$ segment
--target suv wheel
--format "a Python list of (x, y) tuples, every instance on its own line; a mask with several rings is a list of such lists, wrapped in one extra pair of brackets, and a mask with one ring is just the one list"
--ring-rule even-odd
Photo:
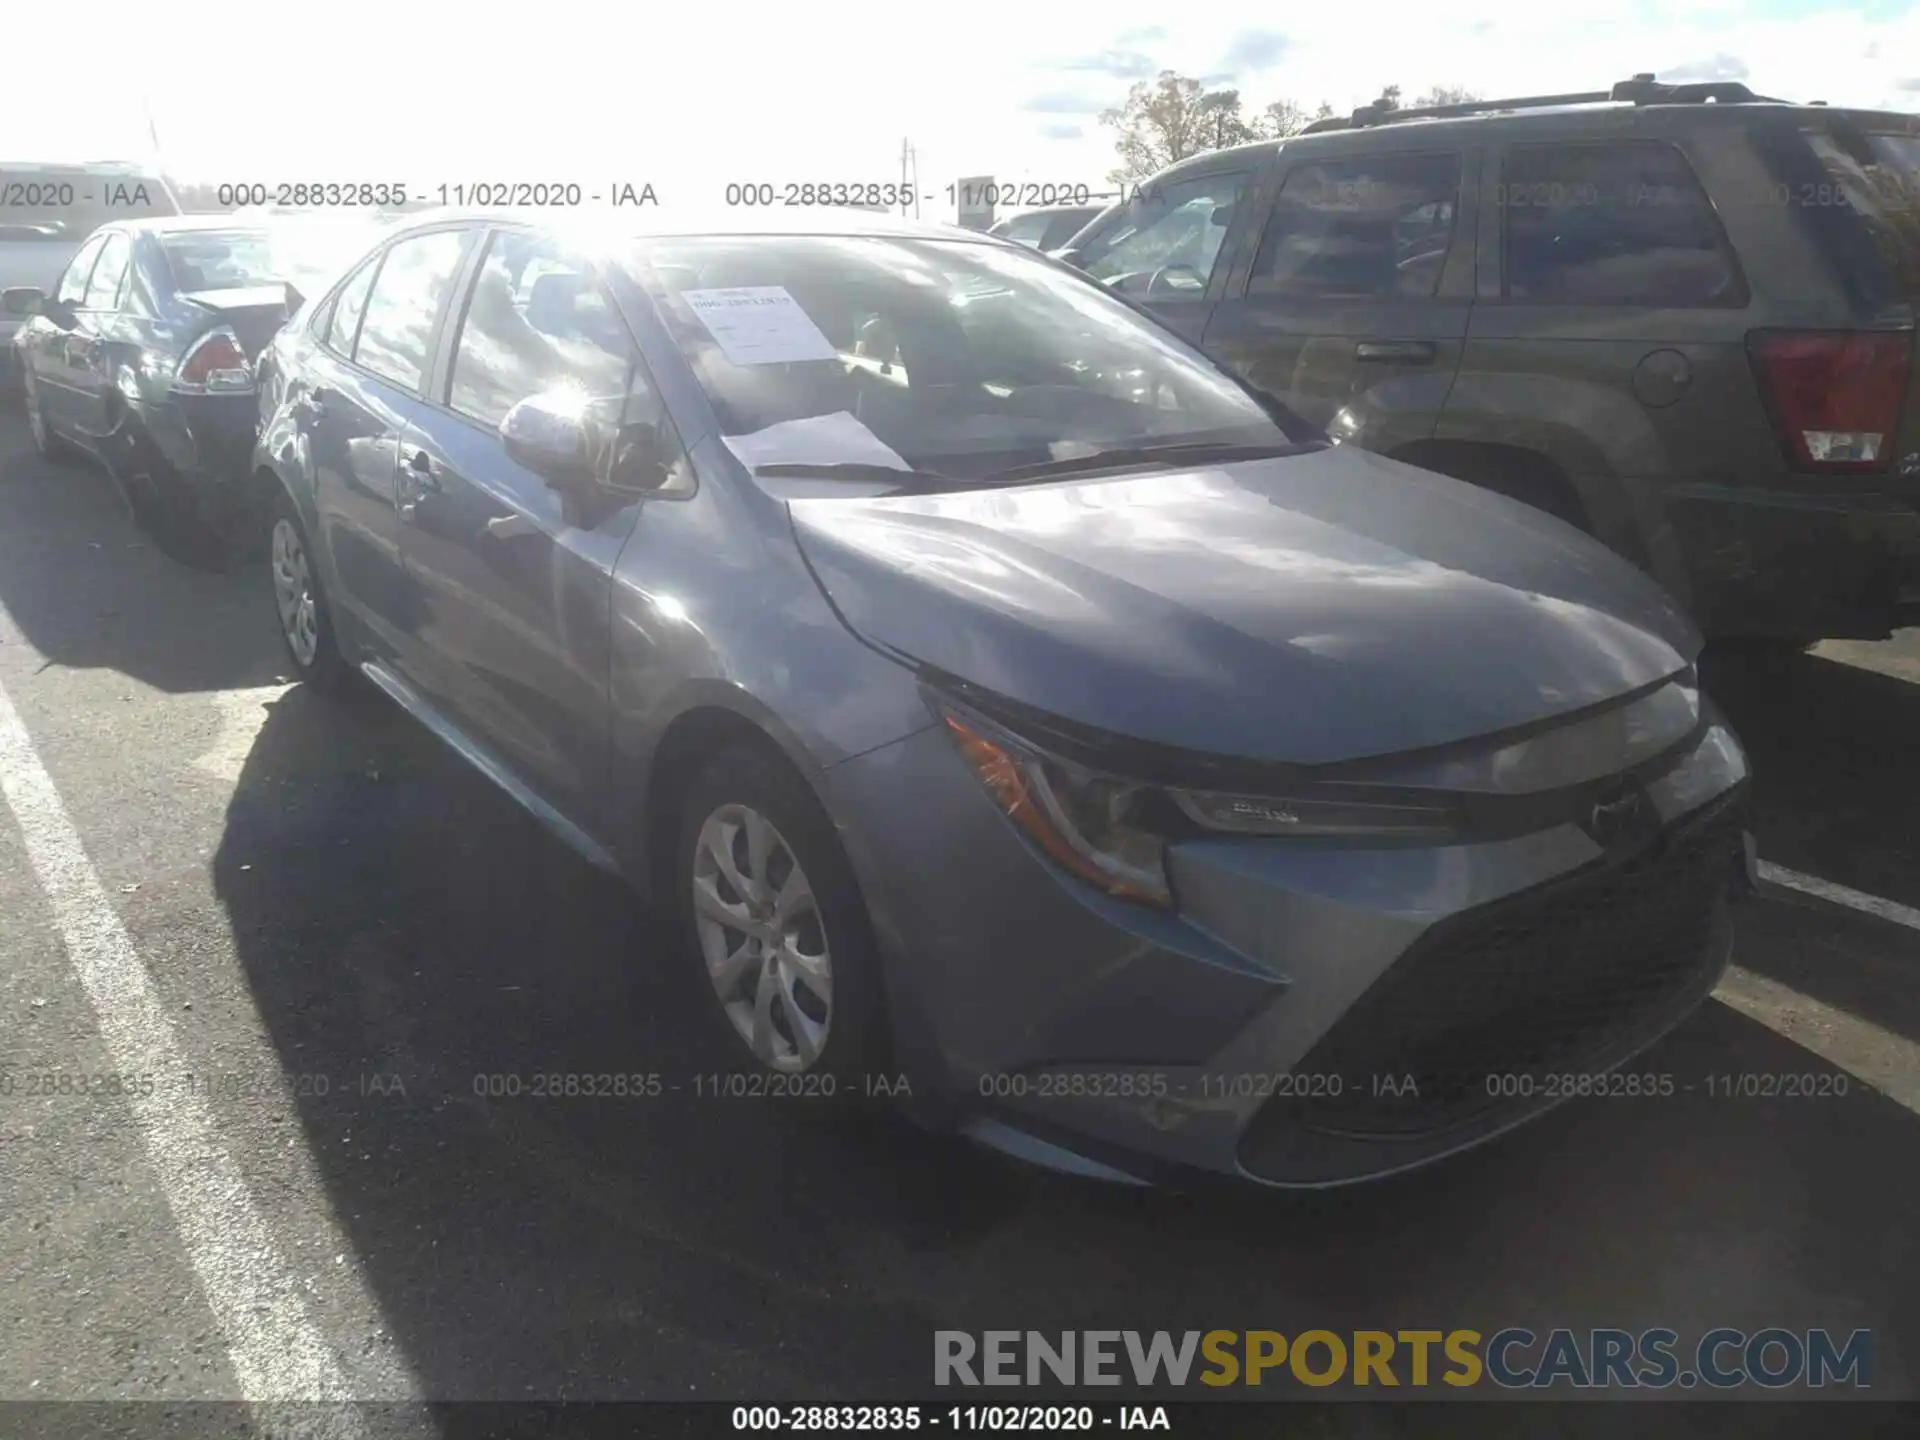
[(271, 533), (269, 569), (281, 636), (298, 678), (318, 689), (337, 690), (352, 672), (338, 648), (329, 607), (303, 525), (291, 499), (281, 490), (276, 497)]
[(752, 749), (731, 749), (711, 759), (693, 780), (685, 799), (675, 854), (675, 911), (702, 1003), (722, 1044), (737, 1060), (763, 1073), (831, 1076), (855, 1086), (878, 1068), (885, 1040), (878, 966), (863, 901), (830, 821), (804, 782), (778, 762)]

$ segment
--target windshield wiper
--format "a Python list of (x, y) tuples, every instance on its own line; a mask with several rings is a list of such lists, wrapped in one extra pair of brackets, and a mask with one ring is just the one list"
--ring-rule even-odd
[(872, 462), (773, 462), (751, 467), (753, 475), (771, 478), (815, 478), (855, 482), (868, 481), (884, 481), (906, 490), (935, 490), (960, 487), (964, 482), (954, 477), (922, 468), (905, 469)]
[(1212, 442), (1187, 442), (1167, 444), (1108, 448), (1088, 455), (1049, 460), (994, 472), (986, 478), (994, 483), (1138, 465), (1183, 465), (1219, 463), (1294, 455), (1319, 447), (1311, 443), (1275, 442), (1256, 444)]

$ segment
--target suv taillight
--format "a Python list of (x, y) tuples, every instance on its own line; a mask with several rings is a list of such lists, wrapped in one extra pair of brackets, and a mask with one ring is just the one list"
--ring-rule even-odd
[(253, 388), (252, 366), (235, 334), (224, 327), (209, 332), (190, 347), (180, 363), (174, 381), (174, 388), (196, 391), (244, 391)]
[(1825, 471), (1868, 471), (1882, 468), (1892, 451), (1905, 396), (1914, 340), (1912, 331), (1854, 332), (1754, 331), (1748, 337), (1749, 352), (1769, 400), (1787, 452), (1798, 468)]

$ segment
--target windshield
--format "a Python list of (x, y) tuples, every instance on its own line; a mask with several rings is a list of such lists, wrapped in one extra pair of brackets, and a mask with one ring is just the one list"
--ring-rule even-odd
[(11, 172), (0, 165), (0, 243), (66, 240), (77, 243), (103, 224), (154, 216), (170, 216), (179, 213), (172, 196), (156, 177), (121, 173), (112, 175), (81, 169), (29, 169)]
[(650, 240), (633, 265), (707, 393), (732, 448), (757, 463), (781, 460), (780, 435), (806, 436), (804, 459), (865, 461), (891, 453), (912, 466), (965, 477), (1117, 447), (1198, 442), (1273, 444), (1317, 438), (1305, 425), (1287, 418), (1290, 433), (1239, 383), (1176, 337), (1076, 274), (1021, 249), (978, 243), (884, 237), (756, 236)]
[(371, 238), (356, 228), (294, 223), (282, 226), (251, 229), (194, 230), (166, 233), (159, 237), (178, 291), (187, 292), (238, 289), (287, 281), (307, 295), (316, 294), (340, 263), (364, 250)]

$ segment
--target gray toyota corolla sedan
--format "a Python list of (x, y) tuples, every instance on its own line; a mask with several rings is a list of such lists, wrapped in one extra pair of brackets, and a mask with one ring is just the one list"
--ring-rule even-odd
[(644, 226), (446, 214), (396, 229), (281, 333), (262, 358), (256, 477), (277, 507), (270, 575), (292, 661), (317, 686), (364, 674), (582, 853), (637, 885), (679, 928), (681, 966), (736, 1070), (777, 1095), (865, 1095), (909, 1085), (915, 1114), (1033, 1160), (1111, 1179), (1156, 1180), (1194, 1168), (1314, 1186), (1400, 1171), (1487, 1138), (1571, 1095), (1661, 1096), (1672, 1084), (1626, 1064), (1708, 994), (1728, 957), (1730, 903), (1752, 883), (1743, 750), (1695, 682), (1696, 632), (1654, 583), (1589, 537), (1520, 503), (1328, 441), (1091, 280), (1013, 243), (867, 213), (680, 220)]

